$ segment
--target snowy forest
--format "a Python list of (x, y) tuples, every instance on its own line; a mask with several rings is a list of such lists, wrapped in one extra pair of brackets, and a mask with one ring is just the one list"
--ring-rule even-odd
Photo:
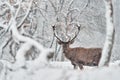
[(120, 13), (119, 15), (120, 9), (120, 0), (0, 0), (0, 80), (119, 80), (120, 68), (120, 52), (119, 54), (120, 46), (120, 35), (119, 37), (120, 31)]

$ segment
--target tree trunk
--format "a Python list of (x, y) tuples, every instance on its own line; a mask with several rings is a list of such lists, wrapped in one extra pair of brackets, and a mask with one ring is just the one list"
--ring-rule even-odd
[(105, 1), (106, 11), (106, 38), (102, 53), (101, 59), (99, 65), (100, 66), (108, 66), (110, 61), (111, 53), (112, 55), (112, 50), (114, 42), (115, 29), (113, 25), (113, 9), (112, 0), (105, 0), (104, 3)]

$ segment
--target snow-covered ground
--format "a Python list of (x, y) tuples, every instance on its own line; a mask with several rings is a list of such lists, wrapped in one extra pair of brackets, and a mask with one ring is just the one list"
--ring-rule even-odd
[[(41, 66), (41, 64), (38, 65), (40, 65), (39, 68), (33, 69), (35, 70), (31, 70), (28, 68), (32, 66), (32, 65), (27, 68), (21, 68), (17, 70), (12, 71), (8, 70), (5, 70), (5, 66), (2, 70), (0, 74), (1, 74), (0, 76), (0, 80), (120, 80), (119, 73), (120, 75), (120, 67), (118, 65), (119, 61), (115, 63), (114, 67), (112, 62), (112, 67), (111, 65), (108, 67), (104, 67), (96, 68), (98, 67), (93, 68), (85, 67), (85, 69), (83, 70), (78, 70), (80, 69), (74, 70), (72, 64), (71, 66), (70, 62), (50, 62), (47, 64)], [(7, 73), (4, 73), (5, 72)]]

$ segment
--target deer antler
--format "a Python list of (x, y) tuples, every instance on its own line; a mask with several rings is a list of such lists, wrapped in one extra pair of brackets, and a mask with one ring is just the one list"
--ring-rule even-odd
[(71, 23), (71, 24), (75, 24), (77, 26), (78, 30), (75, 34), (75, 36), (70, 40), (68, 41), (73, 41), (77, 36), (79, 34), (81, 25), (79, 25), (75, 23)]
[(63, 41), (61, 40), (60, 39), (55, 33), (55, 25), (51, 27), (53, 28), (53, 33), (56, 38), (60, 41)]
[[(74, 38), (73, 36), (72, 40), (70, 36), (68, 36), (69, 40), (67, 41), (66, 42), (69, 42), (74, 40), (77, 36), (79, 34), (80, 28), (81, 25), (79, 25), (76, 23), (72, 23), (68, 25), (72, 25), (72, 24), (76, 26), (77, 26), (78, 31), (76, 32)], [(56, 28), (55, 24), (53, 27), (52, 25), (54, 37), (55, 36), (60, 42), (64, 42), (64, 41), (61, 40), (55, 33), (55, 26)]]

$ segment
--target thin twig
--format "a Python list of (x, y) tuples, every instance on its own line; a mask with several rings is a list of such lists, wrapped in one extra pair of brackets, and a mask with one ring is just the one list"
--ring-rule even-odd
[(33, 0), (31, 0), (29, 4), (29, 6), (26, 12), (26, 14), (19, 24), (17, 26), (18, 30), (24, 22), (24, 21), (27, 17), (30, 11), (32, 4)]

